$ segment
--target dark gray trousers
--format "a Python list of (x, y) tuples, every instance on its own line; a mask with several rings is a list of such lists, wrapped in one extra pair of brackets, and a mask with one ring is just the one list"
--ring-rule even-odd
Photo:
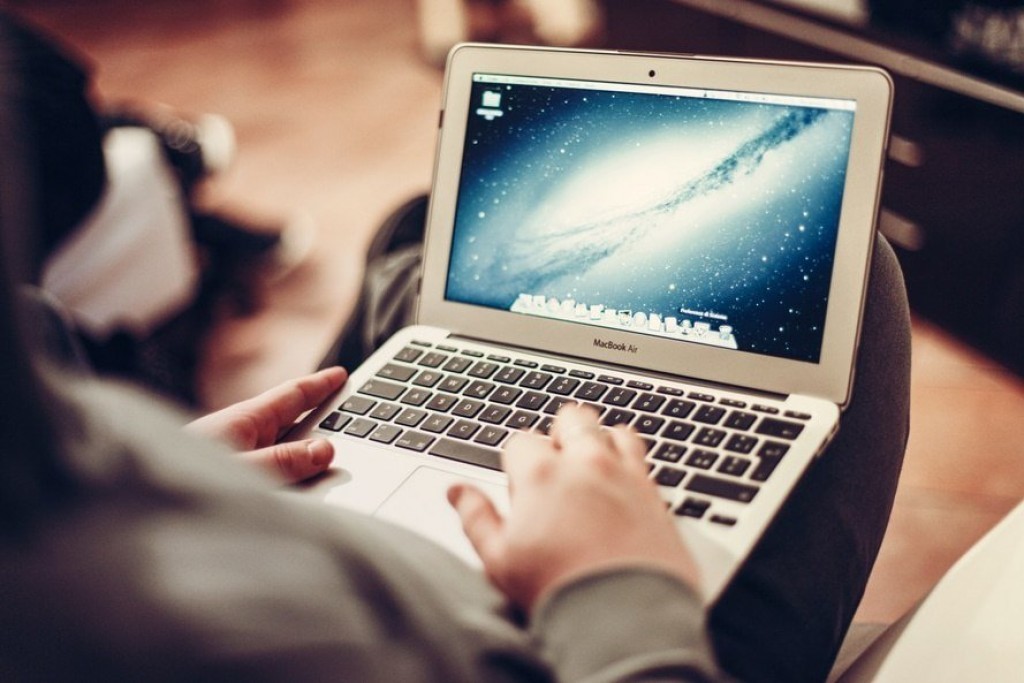
[(892, 248), (879, 236), (874, 251), (851, 402), (843, 413), (840, 431), (826, 453), (814, 464), (709, 615), (709, 628), (721, 665), (730, 673), (744, 681), (824, 681), (860, 601), (888, 523), (909, 432), (910, 386), (910, 318), (902, 275)]

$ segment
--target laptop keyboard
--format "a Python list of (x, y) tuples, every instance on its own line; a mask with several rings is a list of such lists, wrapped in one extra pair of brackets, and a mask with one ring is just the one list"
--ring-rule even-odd
[(646, 458), (651, 478), (661, 487), (684, 491), (670, 507), (673, 513), (729, 527), (737, 522), (734, 504), (724, 514), (716, 510), (715, 501), (744, 504), (752, 501), (800, 434), (809, 415), (790, 411), (768, 399), (755, 402), (725, 396), (707, 388), (691, 389), (641, 380), (525, 357), (514, 358), (460, 346), (415, 341), (404, 348), (320, 423), (319, 429), (500, 471), (500, 448), (515, 430), (530, 430), (547, 435), (558, 408), (571, 401), (593, 407), (604, 425), (630, 424), (648, 446)]

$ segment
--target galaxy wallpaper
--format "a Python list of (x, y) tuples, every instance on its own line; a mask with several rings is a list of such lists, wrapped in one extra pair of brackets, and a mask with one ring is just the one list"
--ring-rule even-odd
[(608, 308), (729, 326), (740, 350), (811, 362), (819, 359), (853, 120), (852, 110), (808, 108), (722, 99), (535, 85), (474, 82), (468, 122), (446, 293), (448, 300), (509, 310), (520, 295), (540, 295)]

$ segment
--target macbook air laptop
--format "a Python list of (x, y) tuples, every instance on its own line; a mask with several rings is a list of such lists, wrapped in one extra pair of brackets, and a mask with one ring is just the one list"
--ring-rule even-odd
[(569, 401), (591, 405), (605, 425), (630, 424), (646, 443), (649, 470), (680, 533), (690, 545), (702, 572), (704, 601), (715, 601), (809, 465), (827, 446), (850, 396), (889, 122), (892, 83), (883, 71), (861, 67), (463, 44), (448, 59), (416, 325), (400, 331), (353, 373), (345, 389), (302, 423), (293, 437), (326, 436), (336, 443), (333, 469), (308, 487), (308, 494), (406, 526), (442, 544), (471, 563), (479, 563), (444, 495), (454, 481), (473, 481), (507, 511), (506, 479), (500, 468), (500, 449), (517, 429), (546, 433), (558, 408)]

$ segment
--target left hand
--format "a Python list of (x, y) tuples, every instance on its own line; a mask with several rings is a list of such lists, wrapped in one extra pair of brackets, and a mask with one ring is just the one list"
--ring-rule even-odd
[(186, 426), (187, 431), (207, 437), (221, 440), (239, 451), (241, 459), (256, 464), (287, 483), (298, 482), (324, 471), (333, 460), (334, 452), (332, 444), (324, 439), (277, 443), (283, 432), (292, 425), (299, 416), (318, 405), (343, 386), (348, 376), (343, 368), (333, 367), (284, 383), (253, 398), (237, 403), (193, 421)]

